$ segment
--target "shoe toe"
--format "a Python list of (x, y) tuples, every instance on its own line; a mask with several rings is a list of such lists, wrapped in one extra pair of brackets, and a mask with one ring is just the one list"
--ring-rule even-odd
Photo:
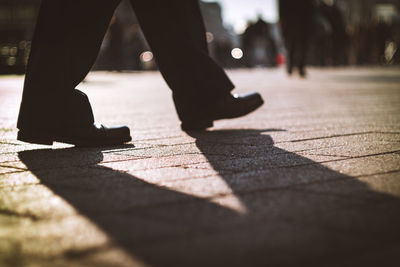
[(260, 107), (264, 102), (260, 94), (256, 92), (243, 95), (238, 95), (236, 94), (229, 98), (219, 105), (220, 111), (216, 113), (221, 114), (219, 118), (235, 118), (240, 117), (246, 115)]
[(101, 125), (102, 130), (104, 135), (104, 138), (109, 140), (113, 140), (118, 141), (116, 140), (121, 140), (121, 142), (127, 142), (131, 140), (130, 131), (130, 129), (126, 126), (119, 126), (107, 127), (103, 125)]
[(256, 92), (243, 95), (229, 95), (221, 99), (213, 104), (212, 107), (207, 110), (202, 118), (195, 119), (191, 121), (183, 121), (181, 125), (182, 130), (186, 131), (197, 130), (205, 130), (205, 129), (213, 126), (213, 121), (223, 119), (230, 119), (240, 117), (248, 114), (260, 107), (264, 102), (261, 95)]

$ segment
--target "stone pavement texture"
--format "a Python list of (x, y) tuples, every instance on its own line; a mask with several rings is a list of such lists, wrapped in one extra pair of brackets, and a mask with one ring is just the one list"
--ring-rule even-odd
[(128, 124), (134, 133), (132, 143), (119, 147), (80, 149), (59, 143), (52, 147), (27, 144), (17, 141), (15, 125), (24, 77), (12, 76), (0, 77), (0, 266), (400, 266), (400, 68), (347, 69), (311, 69), (307, 80), (286, 77), (282, 69), (233, 70), (229, 72), (238, 89), (233, 92), (260, 91), (267, 102), (260, 110), (244, 118), (220, 121), (208, 132), (188, 134), (181, 131), (167, 87), (157, 72), (135, 73), (91, 73), (80, 87), (91, 99), (97, 120), (106, 124)]

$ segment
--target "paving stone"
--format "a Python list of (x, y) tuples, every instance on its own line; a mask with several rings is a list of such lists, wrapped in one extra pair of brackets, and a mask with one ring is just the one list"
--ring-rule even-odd
[(125, 124), (131, 127), (133, 141), (123, 146), (103, 148), (74, 148), (69, 144), (55, 143), (52, 147), (28, 144), (15, 140), (18, 131), (15, 127), (23, 82), (23, 76), (0, 77), (0, 266), (13, 266), (397, 266), (400, 235), (398, 228), (400, 221), (400, 113), (399, 68), (354, 68), (316, 69), (310, 68), (308, 80), (287, 79), (282, 69), (233, 70), (229, 73), (237, 87), (233, 93), (243, 93), (254, 90), (260, 91), (267, 102), (258, 111), (238, 119), (217, 121), (211, 129), (205, 132), (182, 133), (169, 89), (158, 72), (128, 73), (94, 72), (78, 87), (88, 94), (98, 121), (108, 125)]
[(389, 154), (367, 156), (358, 158), (352, 158), (345, 160), (341, 160), (322, 163), (322, 165), (327, 167), (335, 171), (345, 174), (349, 176), (356, 176), (373, 175), (373, 174), (390, 172), (399, 170), (399, 166), (400, 154), (398, 153), (387, 153)]
[[(400, 170), (391, 172), (390, 173), (362, 176), (355, 178), (351, 177), (350, 179), (340, 179), (329, 181), (322, 183), (309, 184), (296, 186), (295, 188), (306, 192), (322, 194), (324, 195), (331, 194), (339, 196), (354, 198), (365, 198), (374, 201), (379, 201), (383, 197), (387, 196), (400, 197)], [(365, 185), (360, 187), (360, 183)]]
[(102, 162), (97, 165), (126, 171), (130, 169), (132, 170), (139, 171), (150, 169), (154, 169), (170, 167), (185, 167), (191, 164), (198, 164), (208, 162), (209, 159), (216, 161), (225, 160), (230, 157), (215, 155), (217, 156), (210, 155), (206, 157), (201, 154), (187, 154), (183, 155), (174, 155), (170, 156), (154, 157), (142, 158), (130, 160), (122, 161)]

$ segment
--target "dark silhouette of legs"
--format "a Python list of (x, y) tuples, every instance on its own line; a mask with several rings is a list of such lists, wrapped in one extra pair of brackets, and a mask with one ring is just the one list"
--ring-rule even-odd
[(42, 1), (32, 45), (32, 49), (27, 68), (23, 95), (18, 122), (18, 129), (37, 128), (46, 128), (50, 126), (54, 128), (64, 127), (65, 123), (72, 124), (87, 124), (93, 121), (90, 105), (86, 97), (73, 89), (82, 81), (89, 71), (98, 53), (103, 38), (114, 10), (119, 2), (119, 0), (98, 1), (94, 0), (80, 1), (45, 0)]
[[(86, 95), (75, 88), (85, 77), (96, 59), (103, 38), (119, 0), (105, 1), (99, 4), (97, 0), (79, 1), (44, 0), (42, 3), (27, 72), (18, 122), (19, 134), (18, 139), (27, 142), (50, 144), (55, 140), (74, 144), (82, 144), (93, 137), (93, 133), (98, 134), (111, 129), (102, 127), (102, 132), (93, 127), (94, 120), (90, 104)], [(209, 57), (204, 25), (199, 6), (198, 0), (181, 1), (177, 0), (170, 1), (154, 0), (143, 1), (131, 0), (132, 5), (141, 26), (155, 56), (162, 74), (173, 93), (173, 97), (178, 115), (185, 129), (204, 129), (212, 126), (212, 120), (242, 116), (256, 109), (263, 103), (261, 96), (257, 94), (258, 103), (254, 104), (252, 99), (248, 97), (236, 99), (229, 93), (234, 87), (224, 71)], [(111, 133), (120, 144), (128, 140), (129, 128)], [(230, 104), (222, 113), (214, 112), (214, 106), (221, 102)], [(249, 111), (237, 115), (234, 111), (246, 105), (244, 110)], [(80, 130), (69, 134), (71, 128)], [(76, 141), (76, 136), (84, 137)], [(100, 137), (97, 143), (101, 145)], [(105, 134), (105, 139), (110, 134)]]
[[(85, 116), (90, 108), (88, 101), (84, 101), (86, 108), (78, 111), (74, 109), (75, 102), (82, 102), (74, 93), (75, 87), (84, 79), (95, 60), (107, 27), (119, 0), (105, 1), (99, 4), (96, 0), (82, 1), (54, 1), (46, 0), (42, 3), (34, 39), (32, 51), (28, 67), (18, 125), (20, 129), (26, 127), (46, 127), (50, 123), (54, 126), (62, 120), (83, 121), (88, 120)], [(197, 1), (154, 1), (132, 1), (133, 7), (155, 55), (162, 74), (172, 90), (178, 113), (181, 119), (192, 116), (202, 108), (212, 99), (218, 99), (228, 94), (233, 89), (233, 85), (222, 69), (209, 57), (205, 35), (205, 30)], [(71, 111), (77, 115), (71, 118)], [(64, 100), (74, 98), (69, 101)]]
[(189, 120), (200, 111), (205, 109), (210, 102), (215, 101), (230, 94), (229, 93), (234, 87), (224, 71), (209, 56), (204, 25), (197, 0), (179, 1), (181, 0), (165, 1), (160, 0), (144, 1), (139, 1), (131, 0), (132, 5), (148, 42), (154, 54), (161, 72), (167, 83), (173, 92), (173, 97), (178, 114), (182, 121)]

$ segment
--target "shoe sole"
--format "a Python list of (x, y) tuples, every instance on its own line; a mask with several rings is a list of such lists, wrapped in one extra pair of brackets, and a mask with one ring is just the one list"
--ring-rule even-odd
[(77, 147), (98, 147), (102, 146), (119, 145), (131, 141), (132, 139), (130, 136), (122, 139), (114, 139), (92, 140), (74, 140), (70, 138), (53, 136), (51, 137), (38, 134), (28, 134), (22, 131), (18, 131), (17, 140), (29, 143), (45, 145), (53, 145), (54, 142), (58, 142), (70, 144), (74, 145)]
[(204, 130), (208, 128), (213, 127), (213, 120), (202, 120), (192, 124), (185, 123), (187, 124), (182, 123), (181, 125), (181, 129), (184, 131), (197, 131)]
[(21, 131), (19, 131), (17, 136), (17, 140), (29, 143), (39, 144), (46, 145), (53, 145), (53, 142), (56, 140), (53, 140), (53, 138), (46, 137), (39, 135), (26, 134), (25, 132)]

